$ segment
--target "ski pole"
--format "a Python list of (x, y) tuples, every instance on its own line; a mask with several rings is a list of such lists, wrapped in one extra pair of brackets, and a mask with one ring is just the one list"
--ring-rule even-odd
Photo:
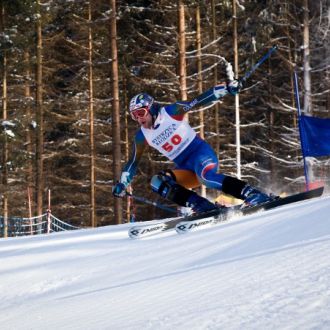
[(169, 207), (158, 202), (152, 201), (146, 198), (134, 195), (128, 192), (126, 192), (126, 195), (140, 202), (151, 205), (163, 210), (173, 213), (178, 213), (178, 210), (174, 208)]
[(270, 57), (272, 53), (278, 49), (278, 47), (279, 46), (275, 45), (257, 62), (242, 78), (239, 79), (239, 80), (243, 85), (250, 76), (256, 71), (259, 66), (263, 63)]

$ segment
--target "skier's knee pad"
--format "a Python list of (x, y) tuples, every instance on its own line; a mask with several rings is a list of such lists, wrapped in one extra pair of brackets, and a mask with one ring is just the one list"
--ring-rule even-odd
[(176, 181), (170, 176), (166, 174), (164, 176), (164, 172), (160, 172), (159, 174), (153, 176), (151, 180), (151, 186), (153, 191), (158, 193), (163, 197), (181, 206), (186, 206), (188, 198), (190, 197), (193, 192), (176, 183)]

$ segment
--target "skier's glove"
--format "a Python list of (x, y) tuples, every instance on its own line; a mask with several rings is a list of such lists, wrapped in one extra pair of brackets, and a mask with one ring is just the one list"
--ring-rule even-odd
[(239, 93), (242, 90), (243, 86), (241, 81), (238, 80), (234, 80), (227, 83), (227, 90), (231, 95), (235, 95)]
[(125, 196), (126, 194), (126, 189), (130, 182), (130, 174), (131, 173), (123, 171), (121, 175), (120, 182), (116, 182), (118, 183), (112, 188), (112, 192), (115, 197), (119, 197), (121, 198)]
[(120, 180), (120, 183), (124, 184), (126, 188), (128, 186), (131, 180), (130, 176), (130, 172), (125, 171), (123, 172), (122, 172)]
[(126, 187), (123, 183), (119, 182), (117, 183), (116, 184), (116, 185), (112, 187), (112, 194), (116, 197), (122, 198), (123, 197), (126, 195)]

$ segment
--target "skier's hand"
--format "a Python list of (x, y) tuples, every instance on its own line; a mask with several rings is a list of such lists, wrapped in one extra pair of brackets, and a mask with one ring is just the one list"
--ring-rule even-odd
[(124, 184), (126, 188), (130, 183), (131, 179), (130, 178), (130, 173), (125, 171), (123, 172), (122, 172), (120, 180), (120, 183)]
[(115, 197), (121, 198), (125, 196), (126, 194), (126, 186), (121, 182), (117, 182), (115, 186), (112, 187), (112, 192)]
[(231, 95), (235, 95), (239, 93), (242, 90), (243, 86), (241, 82), (241, 81), (234, 79), (236, 80), (231, 81), (228, 83), (227, 84), (227, 90)]

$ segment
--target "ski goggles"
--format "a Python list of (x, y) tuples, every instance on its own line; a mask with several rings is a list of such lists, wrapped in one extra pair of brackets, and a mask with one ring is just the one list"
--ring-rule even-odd
[(136, 121), (139, 119), (137, 118), (142, 118), (146, 117), (149, 111), (150, 110), (146, 107), (142, 108), (139, 108), (130, 112), (132, 119)]

